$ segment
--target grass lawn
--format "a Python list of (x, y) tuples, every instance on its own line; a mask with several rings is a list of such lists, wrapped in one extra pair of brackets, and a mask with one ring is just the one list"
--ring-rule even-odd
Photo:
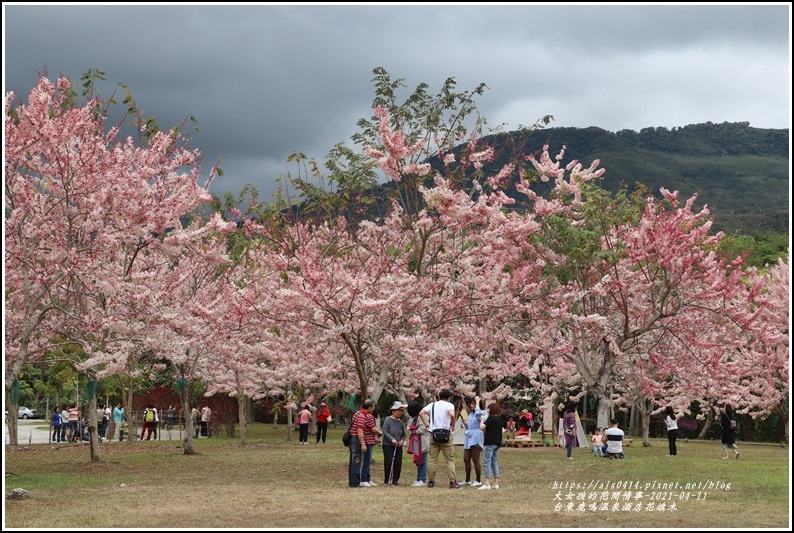
[[(285, 426), (249, 425), (249, 444), (241, 446), (238, 439), (217, 437), (195, 441), (196, 455), (186, 457), (176, 441), (102, 444), (102, 463), (90, 464), (87, 445), (36, 445), (5, 449), (5, 492), (18, 487), (29, 491), (29, 499), (5, 502), (4, 528), (309, 528), (491, 528), (598, 528), (767, 528), (790, 529), (790, 451), (775, 445), (739, 443), (740, 459), (724, 461), (719, 441), (678, 442), (678, 457), (667, 457), (667, 440), (653, 440), (649, 448), (635, 445), (626, 449), (626, 460), (595, 459), (588, 449), (574, 450), (574, 460), (566, 460), (564, 450), (557, 448), (502, 448), (499, 453), (500, 490), (481, 491), (471, 487), (450, 491), (442, 460), (434, 489), (411, 487), (416, 470), (406, 455), (399, 487), (383, 487), (383, 457), (381, 448), (375, 448), (372, 479), (379, 487), (347, 489), (348, 450), (341, 444), (342, 427), (330, 429), (328, 443), (299, 446), (296, 432), (288, 442)], [(455, 462), (458, 480), (465, 479), (461, 445), (456, 447)]]

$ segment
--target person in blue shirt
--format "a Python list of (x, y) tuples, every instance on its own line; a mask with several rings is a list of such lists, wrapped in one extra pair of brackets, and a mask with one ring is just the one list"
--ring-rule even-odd
[(56, 406), (53, 411), (51, 416), (52, 434), (52, 438), (53, 442), (61, 442), (61, 427), (62, 421), (60, 411), (60, 407)]
[[(465, 426), (464, 452), (465, 480), (462, 485), (478, 486), (482, 485), (481, 480), (481, 453), (484, 448), (484, 435), (480, 425), (488, 413), (483, 408), (482, 402), (479, 396), (475, 396), (469, 403), (468, 407), (469, 411)], [(476, 478), (475, 482), (471, 480), (472, 466), (473, 462)]]

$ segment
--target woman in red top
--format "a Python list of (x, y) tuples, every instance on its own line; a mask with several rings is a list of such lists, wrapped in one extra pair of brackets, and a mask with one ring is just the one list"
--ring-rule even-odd
[(331, 414), (325, 402), (321, 402), (320, 406), (316, 413), (317, 429), (316, 443), (319, 443), (322, 437), (322, 442), (326, 443), (327, 429), (331, 419)]

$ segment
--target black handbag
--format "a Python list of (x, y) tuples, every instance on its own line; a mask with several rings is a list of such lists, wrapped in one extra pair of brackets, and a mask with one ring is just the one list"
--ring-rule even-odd
[[(440, 428), (432, 430), (431, 434), (434, 442), (439, 443), (445, 443), (449, 442), (450, 436), (450, 429), (442, 429)], [(431, 408), (431, 415), (434, 419), (434, 413), (435, 401)]]
[(352, 427), (352, 421), (351, 424), (345, 432), (342, 437), (342, 443), (343, 443), (345, 447), (349, 447), (351, 441), (352, 435), (351, 431)]
[(440, 443), (444, 443), (449, 442), (450, 433), (450, 429), (436, 429), (432, 431), (432, 437), (434, 442)]

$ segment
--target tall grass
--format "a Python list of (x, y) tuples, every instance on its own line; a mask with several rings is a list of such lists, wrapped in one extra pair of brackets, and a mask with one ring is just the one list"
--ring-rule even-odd
[[(595, 459), (588, 449), (575, 449), (573, 462), (565, 459), (565, 451), (558, 448), (502, 448), (499, 453), (501, 476), (499, 490), (481, 491), (471, 487), (450, 491), (442, 462), (434, 489), (411, 487), (416, 469), (406, 456), (399, 487), (383, 487), (383, 458), (381, 448), (375, 448), (372, 478), (380, 486), (353, 490), (347, 488), (348, 453), (340, 441), (344, 428), (331, 428), (328, 443), (298, 446), (296, 433), (288, 442), (286, 427), (256, 424), (249, 427), (249, 444), (242, 447), (236, 439), (216, 437), (196, 441), (197, 455), (185, 456), (177, 441), (102, 444), (103, 462), (91, 465), (86, 445), (34, 445), (5, 451), (6, 492), (18, 487), (29, 490), (29, 499), (5, 502), (4, 527), (17, 528), (396, 528), (613, 528), (787, 528), (791, 526), (789, 491), (790, 451), (771, 445), (739, 444), (740, 459), (723, 461), (719, 442), (679, 442), (679, 457), (667, 457), (667, 441), (652, 441), (652, 447), (628, 447), (626, 460)], [(457, 478), (463, 480), (462, 447), (455, 447)]]

